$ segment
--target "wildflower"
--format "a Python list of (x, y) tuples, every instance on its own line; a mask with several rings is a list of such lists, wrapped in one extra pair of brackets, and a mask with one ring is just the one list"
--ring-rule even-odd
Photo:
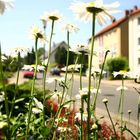
[[(100, 74), (101, 73), (101, 69), (99, 68), (92, 67), (91, 72), (91, 74), (95, 74), (93, 73)], [(103, 71), (103, 75), (104, 74), (107, 72)]]
[[(79, 90), (80, 95), (83, 96), (88, 95), (88, 88), (82, 88), (82, 90)], [(95, 88), (91, 88), (90, 93), (91, 91), (91, 94), (97, 93), (97, 89)], [(98, 92), (101, 93), (101, 92), (100, 88)]]
[(40, 102), (34, 97), (33, 99), (36, 107), (39, 109), (43, 110), (43, 104)]
[(67, 127), (58, 127), (57, 130), (61, 132), (62, 132), (62, 133), (67, 131)]
[(46, 42), (47, 40), (47, 39), (45, 35), (43, 33), (39, 28), (38, 26), (32, 26), (31, 30), (31, 34), (33, 39), (38, 38), (41, 40), (39, 41)]
[(131, 114), (132, 112), (132, 110), (128, 110), (128, 114)]
[(71, 33), (74, 32), (76, 33), (80, 30), (78, 28), (73, 25), (69, 23), (65, 25), (62, 29), (67, 31)]
[(7, 122), (1, 121), (0, 124), (0, 129), (4, 128), (4, 127), (8, 126)]
[(88, 46), (84, 44), (79, 44), (75, 45), (78, 46), (74, 49), (71, 49), (69, 50), (77, 54), (82, 54), (86, 55), (90, 54), (90, 51)]
[[(81, 120), (81, 113), (79, 112), (77, 112), (75, 116), (75, 119)], [(84, 112), (83, 115), (83, 121), (87, 121), (88, 114), (86, 113), (88, 112)]]
[(122, 70), (121, 70), (118, 72), (114, 71), (113, 74), (114, 78), (115, 77), (118, 75), (122, 75), (123, 77), (123, 78), (131, 76), (130, 75), (130, 73), (126, 71)]
[(0, 0), (0, 14), (2, 15), (5, 11), (7, 9), (13, 8), (13, 1), (11, 0)]
[(5, 92), (1, 92), (0, 95), (0, 102), (3, 102), (5, 100), (4, 93)]
[(59, 13), (59, 11), (55, 10), (51, 12), (46, 12), (45, 11), (44, 16), (46, 20), (46, 21), (53, 20), (53, 21), (57, 20), (61, 20), (62, 18), (62, 14)]
[(94, 130), (98, 129), (98, 126), (95, 122), (92, 126), (93, 131)]
[(84, 21), (92, 21), (92, 13), (96, 12), (96, 18), (99, 24), (102, 25), (104, 23), (106, 23), (106, 19), (110, 19), (112, 20), (114, 19), (110, 14), (116, 13), (120, 11), (116, 10), (119, 6), (120, 5), (117, 1), (111, 4), (106, 4), (108, 5), (103, 4), (103, 1), (101, 0), (96, 0), (93, 2), (86, 3), (79, 1), (77, 1), (73, 2), (71, 6), (70, 7), (71, 10), (75, 13), (77, 18)]
[(128, 88), (124, 86), (119, 86), (116, 90), (118, 91), (123, 90), (127, 90)]
[(2, 54), (1, 59), (3, 61), (7, 60), (7, 58), (4, 54), (3, 56)]
[(38, 114), (42, 112), (43, 111), (37, 108), (33, 107), (32, 110), (32, 111), (34, 114)]
[(106, 104), (108, 103), (108, 99), (105, 98), (101, 101)]
[(40, 18), (41, 22), (42, 21), (44, 28), (46, 28), (47, 20), (47, 16), (46, 18), (45, 12)]
[(18, 57), (19, 53), (21, 55), (26, 55), (27, 53), (28, 51), (29, 53), (29, 49), (24, 47), (15, 47), (17, 48), (13, 48), (11, 51), (10, 57), (11, 56), (15, 58)]

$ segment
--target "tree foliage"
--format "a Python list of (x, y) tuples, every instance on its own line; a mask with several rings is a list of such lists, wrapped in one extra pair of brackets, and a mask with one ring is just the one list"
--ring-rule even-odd
[[(67, 54), (67, 50), (63, 47), (58, 47), (56, 52), (55, 55), (55, 59), (56, 63), (62, 65), (66, 65)], [(69, 64), (73, 64), (74, 62), (74, 53), (73, 52), (69, 52), (69, 56), (70, 60), (69, 58)]]

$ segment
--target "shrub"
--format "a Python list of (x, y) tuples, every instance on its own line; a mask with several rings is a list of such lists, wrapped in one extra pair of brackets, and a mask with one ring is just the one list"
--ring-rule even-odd
[[(121, 70), (125, 70), (128, 71), (128, 61), (125, 57), (119, 56), (120, 57), (116, 57), (108, 59), (106, 63), (105, 68), (109, 73), (110, 80), (111, 79), (113, 79), (112, 73), (114, 72), (112, 71), (117, 71), (117, 72)], [(117, 77), (115, 78), (119, 79), (122, 77)]]

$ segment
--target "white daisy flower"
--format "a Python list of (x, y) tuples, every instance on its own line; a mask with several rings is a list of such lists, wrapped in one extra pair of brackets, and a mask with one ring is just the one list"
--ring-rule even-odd
[(67, 127), (59, 127), (56, 129), (62, 133), (67, 131)]
[(4, 93), (5, 92), (0, 92), (0, 102), (3, 102), (5, 100)]
[(92, 126), (92, 130), (93, 128), (94, 130), (98, 128), (98, 126), (95, 122)]
[(5, 11), (6, 10), (11, 9), (9, 8), (13, 8), (14, 4), (13, 5), (13, 0), (0, 0), (0, 14), (2, 15)]
[(131, 114), (132, 112), (132, 110), (128, 110), (128, 114)]
[(127, 90), (128, 88), (124, 86), (119, 86), (116, 90), (118, 91), (123, 90)]
[(101, 0), (96, 0), (93, 2), (86, 3), (79, 1), (75, 1), (71, 4), (70, 9), (75, 13), (77, 18), (84, 21), (89, 22), (87, 21), (92, 21), (92, 15), (95, 11), (96, 15), (96, 18), (98, 22), (98, 23), (102, 25), (104, 23), (106, 23), (106, 19), (111, 19), (111, 20), (115, 19), (109, 14), (113, 14), (119, 12), (117, 9), (119, 6), (120, 5), (117, 1), (111, 4), (103, 4), (103, 1)]
[(0, 124), (0, 129), (2, 129), (4, 127), (8, 126), (8, 123), (3, 121), (1, 121)]
[[(79, 112), (77, 112), (75, 116), (75, 119), (81, 120), (81, 113)], [(83, 121), (87, 121), (88, 114), (86, 113), (88, 112), (84, 112), (83, 115)]]
[(33, 99), (36, 107), (41, 110), (43, 110), (43, 104), (34, 97)]
[(29, 52), (29, 48), (21, 47), (15, 47), (17, 48), (13, 48), (11, 51), (10, 56), (14, 57), (15, 59), (19, 54), (24, 56), (25, 55)]
[(62, 14), (59, 14), (61, 13), (57, 10), (55, 10), (51, 12), (45, 12), (44, 15), (45, 19), (46, 17), (46, 21), (52, 20), (56, 21), (54, 20), (61, 20), (62, 18)]
[[(92, 74), (96, 73), (99, 74), (101, 73), (101, 69), (99, 68), (92, 67), (91, 71), (91, 75)], [(103, 74), (107, 74), (106, 73), (103, 69)]]
[(115, 78), (117, 75), (122, 75), (125, 79), (125, 77), (129, 77), (130, 76), (130, 72), (124, 71), (125, 70), (121, 70), (118, 72), (115, 71), (112, 73)]
[(41, 42), (45, 43), (46, 41), (47, 43), (47, 39), (43, 32), (43, 30), (42, 32), (38, 26), (34, 26), (34, 24), (31, 29), (31, 35), (32, 39), (39, 38)]
[[(87, 95), (88, 95), (88, 88), (82, 88), (82, 90), (79, 90), (79, 92), (81, 96), (81, 97)], [(91, 94), (93, 94), (97, 93), (97, 89), (95, 88), (91, 88), (90, 90)], [(100, 88), (98, 92), (101, 93), (101, 92)]]
[(3, 55), (1, 57), (2, 62), (8, 59), (7, 58), (7, 57)]
[(106, 104), (108, 103), (108, 99), (106, 98), (105, 98), (101, 101)]
[(40, 18), (41, 22), (42, 21), (44, 28), (46, 28), (47, 20), (46, 14), (44, 13)]
[(72, 49), (69, 50), (77, 54), (83, 54), (84, 53), (86, 55), (90, 54), (90, 51), (88, 46), (84, 44), (78, 44), (77, 43), (76, 48)]
[(77, 33), (79, 30), (79, 28), (78, 28), (73, 25), (69, 23), (65, 25), (62, 29), (67, 31), (71, 33), (73, 32)]
[(34, 114), (38, 114), (42, 112), (42, 110), (34, 107), (33, 106), (32, 111)]

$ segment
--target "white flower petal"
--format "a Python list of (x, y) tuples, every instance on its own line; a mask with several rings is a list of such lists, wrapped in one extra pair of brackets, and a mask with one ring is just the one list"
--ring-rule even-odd
[(119, 6), (119, 2), (115, 2), (111, 4), (107, 4), (105, 5), (102, 0), (97, 0), (93, 2), (85, 3), (80, 1), (76, 1), (71, 4), (70, 9), (76, 14), (76, 18), (77, 18), (83, 21), (92, 21), (92, 17), (91, 14), (92, 16), (91, 12), (88, 11), (87, 8), (99, 8), (99, 11), (101, 12), (97, 13), (96, 14), (96, 18), (99, 23), (99, 24), (103, 25), (102, 24), (106, 23), (106, 21), (108, 18), (112, 20), (112, 16), (109, 14), (112, 14), (118, 12), (118, 10), (116, 10)]

